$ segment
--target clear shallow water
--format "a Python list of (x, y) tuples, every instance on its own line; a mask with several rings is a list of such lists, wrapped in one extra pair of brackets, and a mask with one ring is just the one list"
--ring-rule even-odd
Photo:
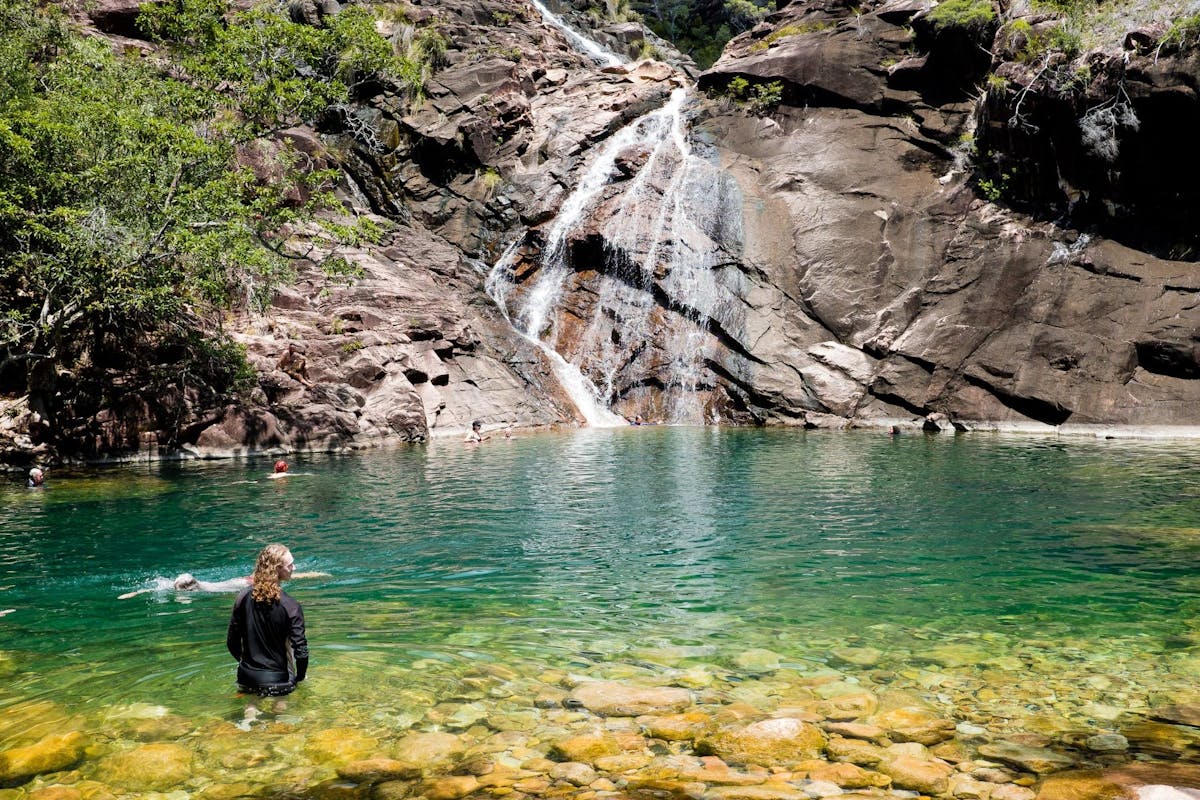
[[(834, 666), (851, 676), (885, 669), (893, 686), (921, 692), (951, 715), (1008, 729), (1112, 729), (1096, 708), (1136, 709), (1189, 690), (1195, 679), (1200, 585), (1194, 570), (1200, 550), (1200, 449), (1195, 443), (1058, 441), (1038, 439), (643, 427), (531, 436), (470, 447), (455, 441), (347, 457), (295, 458), (287, 480), (266, 480), (269, 462), (167, 465), (107, 470), (80, 477), (51, 476), (46, 491), (0, 486), (0, 609), (15, 609), (0, 619), (0, 710), (46, 699), (96, 725), (133, 704), (160, 706), (195, 723), (240, 718), (245, 701), (235, 696), (224, 636), (232, 595), (153, 593), (118, 601), (117, 595), (186, 570), (212, 582), (248, 573), (261, 545), (280, 540), (293, 548), (299, 570), (323, 570), (333, 577), (295, 581), (288, 590), (304, 604), (313, 649), (311, 679), (292, 697), (289, 713), (306, 724), (396, 731), (450, 714), (522, 714), (530, 704), (519, 699), (548, 670), (666, 684), (693, 668), (742, 685), (760, 677), (740, 656), (757, 647), (773, 651), (788, 669), (803, 673)], [(502, 666), (520, 676), (501, 687), (464, 684), (483, 665)], [(838, 662), (834, 650), (848, 646), (882, 650), (878, 662), (859, 669)]]

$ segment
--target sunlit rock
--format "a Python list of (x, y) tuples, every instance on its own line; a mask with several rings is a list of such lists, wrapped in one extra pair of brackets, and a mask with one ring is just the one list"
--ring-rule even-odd
[(192, 796), (198, 800), (236, 800), (251, 795), (258, 790), (258, 787), (247, 782), (219, 782), (210, 784)]
[(515, 792), (521, 792), (526, 794), (539, 795), (545, 793), (550, 786), (550, 780), (543, 776), (531, 776), (519, 780), (513, 783), (512, 787)]
[(47, 736), (33, 744), (0, 752), (0, 786), (20, 784), (37, 775), (55, 772), (73, 767), (83, 759), (88, 741), (78, 730), (66, 733)]
[(802, 771), (812, 780), (832, 783), (843, 789), (856, 789), (883, 788), (891, 785), (893, 779), (882, 773), (865, 769), (852, 763), (815, 761), (816, 762), (803, 762), (796, 766), (796, 772)]
[(1129, 747), (1128, 739), (1124, 735), (1113, 733), (1105, 733), (1091, 736), (1085, 740), (1085, 745), (1089, 750), (1099, 753), (1117, 753), (1126, 751)]
[(867, 667), (875, 666), (881, 659), (883, 655), (882, 651), (872, 647), (839, 647), (829, 651), (836, 661), (856, 666)]
[(958, 773), (950, 776), (948, 783), (948, 793), (954, 797), (964, 800), (988, 800), (994, 788), (993, 784), (977, 780), (965, 774)]
[(904, 742), (916, 742), (928, 746), (951, 738), (955, 732), (955, 723), (925, 708), (908, 706), (879, 712), (869, 719), (870, 723), (884, 729), (893, 741)]
[(428, 781), (421, 787), (421, 793), (429, 800), (458, 800), (474, 792), (478, 787), (477, 777), (469, 776), (447, 776)]
[(568, 762), (553, 765), (548, 775), (556, 780), (564, 781), (576, 786), (586, 786), (595, 781), (598, 777), (597, 771), (587, 764), (576, 762)]
[(817, 726), (792, 718), (780, 718), (760, 721), (743, 727), (725, 727), (697, 742), (696, 752), (702, 755), (717, 755), (730, 764), (791, 765), (803, 760), (819, 756), (825, 749), (826, 737)]
[(341, 777), (356, 783), (380, 783), (393, 780), (414, 778), (420, 776), (420, 771), (411, 764), (394, 759), (378, 757), (351, 762), (337, 767), (337, 774)]
[(944, 794), (948, 789), (950, 776), (954, 774), (954, 768), (943, 761), (908, 755), (898, 755), (886, 759), (878, 765), (877, 769), (892, 780), (894, 787), (911, 790), (930, 795)]
[(412, 791), (412, 787), (409, 782), (396, 780), (384, 782), (377, 785), (373, 788), (372, 795), (373, 800), (403, 800), (408, 797)]
[(704, 794), (705, 800), (809, 800), (809, 795), (802, 790), (790, 784), (781, 782), (769, 782), (763, 784), (748, 786), (722, 786), (712, 787)]
[(878, 697), (859, 686), (851, 684), (830, 684), (818, 688), (817, 693), (825, 699), (816, 705), (815, 710), (826, 718), (837, 721), (857, 720), (868, 717), (876, 711), (879, 705)]
[(49, 734), (62, 734), (72, 730), (80, 730), (83, 725), (82, 720), (72, 717), (58, 704), (44, 700), (33, 700), (14, 704), (0, 711), (0, 741), (17, 745), (30, 744), (38, 741)]
[(1074, 759), (1044, 747), (1032, 747), (1009, 742), (998, 742), (993, 744), (987, 744), (979, 746), (979, 754), (983, 757), (1011, 765), (1019, 769), (1039, 774), (1045, 774), (1067, 769), (1075, 764)]
[(880, 744), (886, 739), (886, 732), (878, 726), (864, 723), (842, 722), (826, 722), (820, 726), (829, 734), (848, 738), (865, 740)]
[(1027, 787), (1011, 783), (1004, 783), (993, 787), (990, 794), (991, 800), (1034, 800), (1036, 793), (1031, 789)]
[(1179, 704), (1151, 709), (1148, 715), (1153, 720), (1200, 728), (1200, 704)]
[(581, 762), (587, 764), (594, 764), (597, 759), (607, 756), (614, 756), (622, 752), (622, 745), (613, 735), (603, 734), (584, 734), (553, 742), (549, 751), (550, 758), (565, 762)]
[(734, 657), (733, 662), (738, 668), (751, 673), (771, 672), (779, 669), (781, 664), (781, 655), (766, 649), (757, 648), (744, 651)]
[(377, 752), (380, 743), (376, 738), (368, 736), (356, 729), (348, 727), (339, 727), (319, 731), (309, 736), (304, 745), (304, 750), (309, 757), (318, 762), (326, 762), (345, 763), (365, 759)]
[(588, 681), (580, 684), (571, 691), (567, 702), (587, 709), (602, 716), (633, 717), (649, 714), (659, 714), (683, 711), (692, 704), (692, 695), (687, 689), (673, 687), (639, 687), (608, 681)]
[(393, 748), (395, 759), (419, 771), (424, 772), (443, 764), (462, 754), (465, 748), (464, 744), (460, 738), (452, 734), (440, 732), (422, 732), (409, 734), (397, 741)]
[(653, 759), (647, 752), (632, 752), (626, 751), (618, 754), (602, 756), (595, 759), (594, 764), (597, 770), (611, 774), (619, 774), (643, 768)]
[(691, 711), (680, 714), (657, 717), (642, 718), (638, 720), (647, 736), (670, 741), (690, 741), (702, 734), (713, 725), (711, 718), (705, 713), (697, 711)]
[(163, 716), (123, 720), (115, 724), (115, 727), (123, 736), (144, 742), (165, 741), (173, 741), (182, 738), (194, 729), (194, 723), (189, 719), (175, 714), (168, 714)]
[(882, 748), (868, 742), (835, 736), (829, 739), (827, 746), (827, 751), (830, 758), (867, 767), (874, 767), (884, 760), (885, 754)]
[(81, 780), (72, 784), (73, 788), (77, 789), (81, 794), (84, 800), (115, 800), (116, 796), (113, 788), (104, 783), (94, 780)]
[(1051, 776), (1042, 783), (1037, 793), (1037, 800), (1133, 800), (1136, 796), (1131, 788), (1098, 772), (1082, 772)]
[(153, 743), (140, 746), (131, 750), (110, 755), (100, 762), (99, 776), (105, 783), (136, 791), (166, 791), (179, 786), (192, 775), (192, 753), (182, 745), (166, 743)]
[(985, 662), (991, 655), (990, 651), (974, 643), (947, 643), (919, 651), (916, 655), (921, 659), (930, 661), (943, 667), (954, 668), (974, 665)]
[(29, 792), (27, 796), (29, 800), (83, 800), (83, 796), (80, 790), (74, 786), (54, 785), (35, 789)]

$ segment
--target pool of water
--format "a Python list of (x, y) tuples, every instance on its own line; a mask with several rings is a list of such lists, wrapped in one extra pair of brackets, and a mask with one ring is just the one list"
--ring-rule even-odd
[[(233, 693), (234, 664), (223, 648), (232, 596), (151, 592), (120, 601), (118, 595), (187, 570), (210, 582), (247, 574), (261, 545), (278, 540), (292, 548), (298, 568), (331, 574), (288, 585), (305, 610), (312, 649), (311, 679), (290, 699), (289, 720), (301, 725), (395, 732), (412, 727), (503, 727), (502, 714), (524, 714), (511, 688), (566, 674), (668, 684), (688, 670), (702, 670), (742, 692), (772, 669), (803, 675), (834, 667), (851, 680), (883, 680), (920, 694), (950, 717), (1005, 730), (1113, 729), (1117, 715), (1189, 693), (1200, 671), (1200, 581), (1194, 569), (1200, 550), (1200, 455), (1194, 443), (1040, 439), (651, 427), (524, 436), (470, 447), (456, 441), (349, 456), (293, 458), (290, 478), (268, 481), (269, 462), (161, 464), (49, 477), (45, 490), (0, 486), (0, 612), (0, 713), (44, 701), (114, 738), (105, 721), (147, 708), (191, 722), (183, 739), (215, 720), (241, 720), (246, 701)], [(879, 656), (858, 665), (838, 661), (839, 648), (876, 649)], [(469, 680), (483, 664), (510, 678), (504, 687)], [(29, 736), (0, 722), (0, 748)]]

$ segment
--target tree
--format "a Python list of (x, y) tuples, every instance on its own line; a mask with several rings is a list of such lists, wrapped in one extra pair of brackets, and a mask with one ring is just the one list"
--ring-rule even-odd
[[(107, 42), (74, 34), (54, 6), (30, 0), (0, 0), (0, 391), (28, 393), (30, 406), (54, 428), (106, 406), (116, 371), (135, 374), (137, 388), (161, 392), (164, 386), (221, 393), (245, 387), (250, 374), (243, 355), (220, 330), (222, 313), (261, 301), (291, 272), (287, 233), (334, 202), (327, 190), (332, 173), (311, 170), (288, 146), (262, 138), (346, 101), (356, 85), (368, 79), (384, 79), (392, 65), (390, 45), (376, 34), (363, 10), (350, 9), (325, 28), (301, 26), (266, 8), (235, 15), (213, 0), (185, 0), (145, 14), (146, 27), (177, 56), (173, 62), (116, 56)], [(262, 146), (272, 169), (251, 170), (247, 154)], [(340, 226), (333, 235), (352, 238), (364, 232)], [(345, 271), (346, 263), (331, 258), (325, 265), (334, 272)]]

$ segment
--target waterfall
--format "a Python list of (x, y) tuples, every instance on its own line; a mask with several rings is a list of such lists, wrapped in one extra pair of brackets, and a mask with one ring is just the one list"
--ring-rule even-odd
[[(734, 265), (742, 249), (741, 198), (735, 182), (691, 143), (686, 120), (688, 88), (674, 88), (666, 104), (633, 121), (604, 141), (543, 233), (537, 270), (532, 278), (516, 279), (521, 239), (514, 243), (490, 271), (485, 288), (518, 332), (544, 350), (564, 387), (590, 425), (620, 425), (626, 420), (608, 410), (610, 405), (663, 422), (696, 424), (715, 421), (705, 410), (705, 394), (712, 388), (710, 362), (720, 361), (722, 349), (714, 331), (738, 330), (744, 279)], [(596, 299), (586, 308), (564, 306), (586, 275), (588, 296)]]
[(601, 64), (608, 66), (619, 66), (625, 62), (617, 56), (604, 48), (598, 43), (580, 34), (566, 24), (562, 19), (552, 12), (539, 0), (530, 0), (548, 23), (562, 31), (574, 45)]
[(493, 299), (500, 310), (516, 331), (535, 346), (546, 356), (559, 383), (590, 427), (615, 427), (625, 425), (626, 420), (608, 409), (595, 386), (584, 377), (579, 368), (565, 359), (547, 343), (532, 335), (512, 320), (507, 305), (508, 294), (512, 287), (511, 278), (512, 266), (520, 243), (519, 239), (509, 246), (504, 254), (489, 273), (485, 283), (485, 290)]

